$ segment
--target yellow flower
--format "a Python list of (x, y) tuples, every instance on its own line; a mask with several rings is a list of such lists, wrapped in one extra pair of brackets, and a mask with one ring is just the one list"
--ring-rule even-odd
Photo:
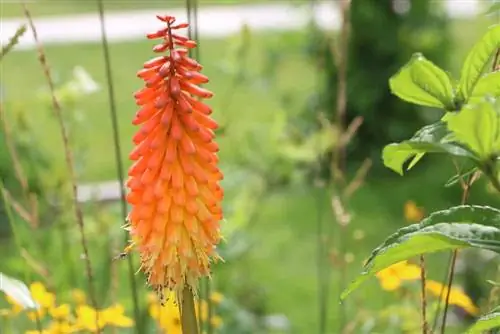
[[(479, 309), (465, 293), (460, 288), (452, 286), (450, 291), (449, 302), (450, 305), (455, 305), (463, 309), (471, 315), (475, 315), (479, 314)], [(429, 292), (435, 296), (441, 297), (444, 302), (448, 293), (448, 287), (438, 282), (432, 280), (428, 280), (426, 284), (426, 288)]]
[(222, 323), (222, 318), (218, 316), (215, 316), (211, 318), (211, 324), (213, 328), (217, 329), (221, 327), (223, 322)]
[(113, 306), (105, 309), (100, 312), (100, 316), (102, 317), (104, 322), (108, 325), (119, 327), (131, 327), (134, 325), (134, 321), (128, 317), (124, 315), (124, 309), (122, 305), (117, 304)]
[(150, 316), (157, 322), (158, 326), (169, 334), (182, 334), (181, 322), (179, 309), (178, 308), (174, 301), (175, 299), (171, 297), (167, 300), (163, 306), (158, 302), (150, 304), (149, 309)]
[(73, 289), (71, 293), (73, 299), (77, 305), (82, 305), (86, 304), (86, 296), (85, 292), (79, 289)]
[[(41, 334), (67, 334), (74, 333), (78, 330), (77, 329), (69, 323), (65, 321), (53, 321), (47, 328), (42, 330)], [(29, 330), (31, 331), (26, 331), (25, 334), (40, 334), (40, 331), (36, 330)]]
[[(181, 321), (178, 305), (176, 304), (175, 293), (170, 292), (164, 305), (162, 307), (156, 294), (149, 294), (147, 299), (149, 304), (149, 314), (156, 322), (160, 328), (168, 334), (182, 334)], [(195, 310), (197, 317), (204, 321), (208, 320), (208, 303), (204, 300), (198, 300), (195, 304)], [(211, 293), (211, 299), (214, 304), (218, 304), (224, 299), (223, 295), (218, 292)], [(214, 328), (219, 328), (222, 324), (222, 318), (218, 316), (212, 316), (211, 323)]]
[(49, 310), (50, 315), (55, 319), (61, 319), (59, 320), (67, 319), (69, 316), (71, 312), (70, 307), (68, 304), (63, 304), (59, 306), (55, 306), (50, 309)]
[(31, 311), (27, 313), (28, 317), (33, 321), (35, 321), (37, 317), (42, 318), (46, 314), (46, 310), (53, 308), (55, 305), (55, 301), (56, 299), (55, 294), (48, 292), (44, 285), (40, 282), (33, 282), (30, 286), (30, 291), (33, 298), (39, 305), (41, 307), (35, 311)]
[(18, 314), (19, 313), (23, 310), (23, 307), (19, 305), (16, 301), (9, 296), (6, 296), (7, 303), (8, 302), (11, 306), (11, 314), (14, 315)]
[(55, 304), (55, 295), (52, 293), (48, 292), (43, 284), (39, 282), (35, 282), (30, 285), (30, 291), (34, 300), (42, 307), (45, 308), (50, 308), (54, 306)]
[(86, 305), (82, 305), (77, 307), (76, 311), (77, 317), (76, 322), (76, 326), (80, 329), (92, 331), (94, 332), (97, 331), (97, 326), (101, 330), (106, 324), (104, 318), (100, 315), (98, 321), (98, 326), (96, 325), (96, 321), (97, 311), (93, 308)]
[(391, 266), (378, 272), (376, 275), (380, 282), (381, 286), (384, 290), (391, 291), (398, 289), (401, 285), (403, 281), (408, 280), (414, 280), (419, 279), (421, 274), (421, 270), (419, 266), (414, 265), (410, 264), (406, 261), (402, 261)]
[(406, 220), (411, 223), (416, 223), (421, 221), (424, 217), (424, 213), (423, 209), (418, 207), (414, 201), (409, 200), (405, 203), (404, 208), (404, 215)]
[(224, 298), (224, 297), (221, 293), (217, 292), (213, 292), (210, 297), (211, 301), (216, 304), (220, 304)]

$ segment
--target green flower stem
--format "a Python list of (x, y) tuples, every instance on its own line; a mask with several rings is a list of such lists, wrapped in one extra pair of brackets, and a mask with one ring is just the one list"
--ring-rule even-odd
[(183, 334), (199, 334), (198, 328), (198, 324), (196, 316), (194, 300), (193, 294), (191, 290), (188, 286), (185, 286), (182, 295), (180, 307), (181, 319), (182, 330)]

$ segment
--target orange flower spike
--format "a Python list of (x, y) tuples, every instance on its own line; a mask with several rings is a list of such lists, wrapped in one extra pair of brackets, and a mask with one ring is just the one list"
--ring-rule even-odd
[(208, 83), (208, 78), (199, 72), (203, 67), (188, 56), (188, 49), (196, 47), (196, 42), (171, 31), (189, 27), (186, 23), (173, 25), (176, 18), (169, 16), (156, 16), (159, 20), (165, 23), (166, 27), (148, 35), (147, 39), (161, 39), (161, 43), (153, 47), (153, 51), (159, 53), (164, 52), (168, 55), (156, 57), (146, 63), (136, 75), (145, 82), (145, 87), (134, 94), (139, 109), (132, 123), (141, 127), (133, 138), (135, 146), (129, 157), (135, 162), (129, 170), (127, 202), (133, 207), (128, 217), (130, 233), (141, 254), (141, 268), (147, 276), (149, 284), (162, 295), (164, 289), (180, 292), (186, 284), (195, 290), (198, 279), (210, 273), (210, 261), (219, 259), (214, 249), (220, 240), (220, 221), (222, 217), (221, 203), (224, 194), (219, 184), (223, 176), (217, 166), (218, 145), (214, 141), (214, 131), (219, 126), (210, 116), (212, 109), (197, 98), (212, 98), (213, 93), (196, 85)]

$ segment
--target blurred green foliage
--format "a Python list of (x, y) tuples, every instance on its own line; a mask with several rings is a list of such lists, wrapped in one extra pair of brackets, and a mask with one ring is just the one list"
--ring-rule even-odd
[[(437, 6), (442, 3), (429, 0), (407, 1), (388, 1), (378, 2), (370, 0), (358, 0), (351, 3), (351, 23), (350, 46), (348, 62), (347, 97), (347, 122), (361, 115), (365, 120), (349, 148), (353, 155), (362, 158), (368, 155), (378, 162), (381, 147), (388, 142), (401, 140), (424, 124), (424, 119), (430, 113), (417, 113), (417, 107), (406, 104), (393, 97), (388, 88), (388, 78), (398, 70), (414, 52), (421, 52), (440, 66), (447, 64), (450, 47), (447, 21), (443, 12)], [(311, 41), (319, 45), (313, 49), (322, 70), (323, 87), (318, 100), (323, 110), (331, 117), (336, 114), (337, 71), (334, 55), (337, 39), (324, 38), (316, 36)], [(431, 111), (430, 117), (434, 117)]]
[[(29, 134), (30, 127), (22, 113), (17, 110), (16, 116), (16, 121), (9, 125), (12, 144), (21, 165), (23, 174), (27, 181), (28, 191), (40, 197), (43, 193), (42, 179), (40, 176), (50, 164), (48, 158)], [(25, 198), (21, 184), (17, 178), (13, 161), (7, 145), (6, 134), (2, 129), (0, 139), (0, 179), (1, 183), (14, 198)], [(0, 237), (9, 231), (8, 224), (3, 196), (0, 196)]]

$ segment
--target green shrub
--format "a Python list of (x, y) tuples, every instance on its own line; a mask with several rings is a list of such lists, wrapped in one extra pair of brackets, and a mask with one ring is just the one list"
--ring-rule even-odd
[[(350, 46), (348, 62), (347, 97), (347, 122), (358, 116), (364, 117), (364, 122), (349, 149), (355, 157), (371, 156), (375, 161), (379, 161), (380, 148), (387, 142), (401, 140), (424, 124), (428, 113), (417, 113), (418, 107), (394, 99), (388, 87), (388, 78), (396, 72), (414, 52), (421, 52), (434, 61), (439, 66), (447, 65), (450, 39), (447, 30), (447, 21), (430, 0), (406, 1), (388, 1), (358, 0), (351, 3), (351, 23)], [(323, 82), (323, 91), (319, 100), (323, 109), (332, 117), (336, 112), (337, 70), (333, 56), (331, 41), (323, 41), (316, 50), (316, 56), (322, 58)], [(395, 8), (400, 7), (406, 3), (411, 5), (407, 12), (399, 14)], [(312, 43), (317, 43), (319, 39), (315, 38)], [(392, 4), (398, 3), (399, 7)]]

